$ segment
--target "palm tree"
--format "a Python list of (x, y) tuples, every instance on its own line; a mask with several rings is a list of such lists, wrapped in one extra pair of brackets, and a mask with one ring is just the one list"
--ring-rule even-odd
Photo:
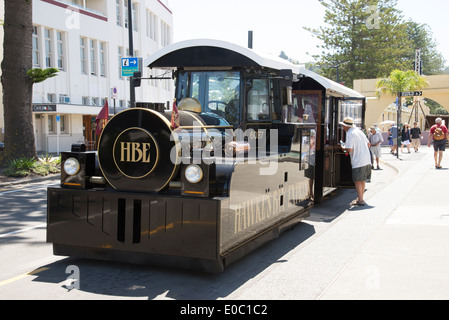
[(418, 90), (429, 86), (429, 84), (425, 77), (419, 75), (419, 74), (412, 70), (407, 71), (393, 70), (388, 78), (383, 78), (378, 80), (376, 85), (377, 89), (377, 95), (379, 96), (383, 94), (394, 96), (397, 96), (399, 92), (406, 92)]
[[(393, 70), (388, 78), (383, 78), (378, 80), (376, 84), (377, 89), (376, 92), (378, 97), (383, 94), (393, 96), (398, 96), (400, 92), (409, 92), (419, 90), (429, 86), (429, 82), (424, 78), (426, 77), (421, 76), (416, 72), (412, 70), (407, 71)], [(414, 97), (414, 106), (419, 102), (422, 97)], [(400, 112), (398, 115), (398, 125), (401, 120), (400, 117)], [(402, 101), (398, 101), (400, 107), (402, 105)]]
[[(407, 71), (393, 70), (388, 78), (383, 78), (378, 80), (376, 84), (377, 89), (376, 92), (378, 97), (383, 94), (393, 96), (399, 96), (399, 92), (406, 92), (415, 91), (429, 86), (429, 82), (424, 78), (426, 77), (421, 76), (416, 72), (412, 70)], [(401, 115), (401, 111), (402, 101), (398, 101), (398, 125), (397, 130), (401, 130), (400, 129)], [(400, 135), (398, 131), (398, 146), (399, 144)], [(396, 148), (397, 155), (399, 158), (399, 153)], [(422, 97), (414, 97), (418, 99)], [(415, 104), (417, 101), (415, 99)]]

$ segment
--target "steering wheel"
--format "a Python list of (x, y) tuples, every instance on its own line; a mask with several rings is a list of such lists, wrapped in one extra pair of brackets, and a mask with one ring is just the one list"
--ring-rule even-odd
[[(219, 110), (218, 105), (220, 104), (224, 105), (224, 110), (228, 110), (225, 108), (229, 108), (229, 105), (226, 103), (222, 101), (218, 101), (214, 100), (215, 101), (209, 101), (208, 104), (208, 108), (212, 114), (213, 113), (214, 113), (222, 117), (225, 117), (226, 112), (224, 111)], [(217, 106), (216, 110), (210, 108), (209, 105), (211, 104), (217, 104)]]

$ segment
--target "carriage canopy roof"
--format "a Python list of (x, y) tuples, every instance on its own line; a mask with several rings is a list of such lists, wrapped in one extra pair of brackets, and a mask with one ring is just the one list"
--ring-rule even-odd
[(290, 69), (293, 73), (299, 77), (309, 77), (313, 79), (327, 90), (333, 91), (348, 97), (364, 98), (361, 94), (340, 84), (319, 75), (311, 71), (293, 64), (281, 58), (258, 53), (253, 50), (229, 42), (209, 39), (196, 39), (179, 42), (165, 47), (152, 55), (145, 60), (145, 65), (150, 68), (165, 69), (188, 68), (202, 68), (207, 67), (212, 68), (235, 67), (255, 67), (266, 68), (275, 70)]

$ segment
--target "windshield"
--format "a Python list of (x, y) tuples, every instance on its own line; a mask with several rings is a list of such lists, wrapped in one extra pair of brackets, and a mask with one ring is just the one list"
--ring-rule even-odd
[(177, 100), (179, 101), (185, 98), (196, 98), (201, 104), (203, 114), (213, 114), (223, 118), (229, 123), (236, 126), (239, 124), (240, 111), (240, 87), (241, 79), (240, 72), (230, 71), (215, 71), (211, 72), (181, 72), (178, 81)]

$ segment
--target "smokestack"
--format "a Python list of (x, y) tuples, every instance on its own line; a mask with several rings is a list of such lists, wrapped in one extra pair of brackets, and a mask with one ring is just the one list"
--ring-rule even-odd
[(248, 47), (249, 49), (253, 49), (253, 31), (248, 31)]

